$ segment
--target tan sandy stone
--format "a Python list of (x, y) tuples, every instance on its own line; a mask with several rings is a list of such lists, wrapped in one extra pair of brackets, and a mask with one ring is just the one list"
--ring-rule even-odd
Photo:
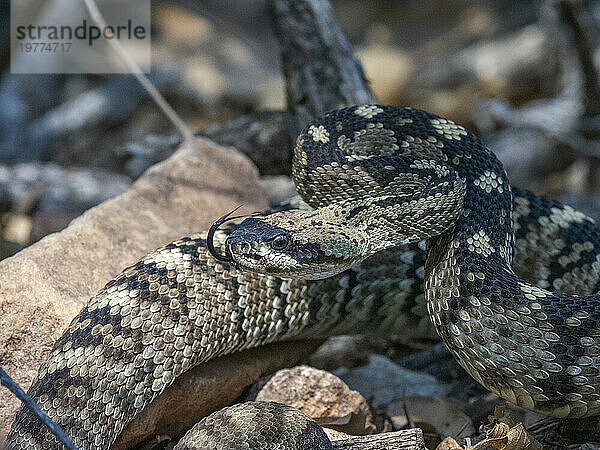
[(299, 409), (312, 418), (320, 425), (345, 433), (353, 435), (373, 434), (376, 430), (370, 409), (365, 399), (359, 392), (352, 390), (339, 378), (331, 373), (308, 366), (298, 366), (288, 369), (284, 369), (277, 372), (262, 389), (256, 397), (256, 401), (272, 401), (282, 403)]
[[(221, 147), (206, 139), (197, 139), (193, 143), (183, 146), (169, 159), (152, 167), (126, 192), (90, 210), (75, 220), (63, 231), (48, 236), (10, 258), (0, 262), (0, 365), (25, 388), (29, 386), (40, 364), (70, 321), (93, 294), (126, 266), (134, 263), (146, 254), (173, 240), (205, 229), (219, 216), (241, 204), (245, 205), (241, 213), (265, 208), (266, 202), (259, 184), (257, 171), (247, 158), (234, 150)], [(19, 402), (4, 388), (0, 388), (0, 435), (6, 435)]]

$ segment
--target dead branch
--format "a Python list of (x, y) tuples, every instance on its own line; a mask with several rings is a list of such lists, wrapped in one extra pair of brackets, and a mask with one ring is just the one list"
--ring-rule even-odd
[(296, 132), (313, 118), (330, 110), (349, 105), (375, 102), (375, 97), (369, 86), (360, 63), (353, 54), (352, 49), (333, 17), (329, 2), (322, 0), (271, 0), (270, 5), (275, 33), (281, 44), (283, 71), (286, 78), (286, 86), (288, 109), (296, 117), (297, 127)]
[(580, 9), (580, 2), (571, 0), (560, 0), (557, 5), (561, 19), (570, 30), (573, 45), (579, 60), (583, 77), (583, 100), (585, 107), (584, 116), (595, 116), (600, 114), (600, 85), (598, 81), (598, 72), (594, 64), (593, 57), (593, 49), (588, 36), (587, 31), (584, 27), (579, 17)]
[(248, 114), (229, 121), (218, 123), (210, 126), (197, 134), (206, 136), (221, 145), (232, 146), (248, 156), (258, 168), (262, 175), (269, 175), (290, 174), (292, 157), (293, 141), (290, 133), (295, 127), (295, 118), (290, 114), (283, 111), (267, 111)]
[(53, 421), (49, 417), (34, 401), (0, 366), (0, 384), (8, 389), (28, 408), (33, 411), (35, 415), (56, 437), (68, 450), (79, 450), (72, 441), (64, 432), (60, 426)]

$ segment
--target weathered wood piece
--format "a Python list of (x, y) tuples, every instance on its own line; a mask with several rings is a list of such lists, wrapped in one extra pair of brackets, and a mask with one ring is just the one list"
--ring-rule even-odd
[(394, 432), (354, 437), (346, 440), (334, 441), (332, 446), (337, 450), (374, 450), (378, 449), (395, 450), (426, 450), (422, 430), (418, 428), (407, 429)]
[(376, 99), (368, 84), (361, 65), (354, 55), (350, 45), (333, 17), (329, 2), (324, 0), (273, 0), (270, 2), (274, 20), (273, 26), (282, 48), (283, 71), (286, 78), (286, 86), (288, 109), (296, 117), (297, 131), (313, 118), (333, 109), (356, 104), (373, 103)]

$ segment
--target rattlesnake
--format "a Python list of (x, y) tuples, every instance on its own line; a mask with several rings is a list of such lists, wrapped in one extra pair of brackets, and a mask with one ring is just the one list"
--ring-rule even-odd
[[(181, 373), (212, 358), (275, 341), (362, 331), (385, 333), (428, 332), (424, 318), (425, 302), (434, 327), (461, 365), (478, 381), (507, 400), (558, 417), (580, 417), (600, 413), (600, 315), (594, 307), (600, 274), (600, 233), (593, 220), (567, 206), (510, 186), (499, 161), (474, 135), (453, 122), (419, 110), (391, 106), (365, 105), (332, 112), (310, 124), (298, 137), (292, 172), (302, 198), (316, 211), (290, 211), (248, 218), (231, 234), (216, 230), (222, 219), (207, 233), (181, 239), (155, 251), (108, 283), (73, 320), (41, 368), (29, 392), (81, 449), (108, 449), (124, 426)], [(19, 410), (8, 439), (10, 449), (56, 449), (55, 438), (25, 409)], [(419, 239), (428, 238), (426, 259)], [(198, 448), (213, 448), (202, 440)]]

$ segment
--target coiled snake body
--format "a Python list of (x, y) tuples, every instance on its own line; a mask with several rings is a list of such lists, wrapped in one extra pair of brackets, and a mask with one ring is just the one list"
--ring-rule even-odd
[[(433, 325), (457, 360), (477, 381), (513, 403), (559, 417), (579, 417), (600, 414), (600, 314), (597, 307), (600, 272), (600, 232), (592, 220), (569, 207), (525, 191), (511, 189), (501, 164), (477, 137), (452, 122), (419, 110), (390, 106), (367, 105), (335, 111), (311, 123), (298, 137), (293, 174), (300, 194), (316, 211), (288, 211), (246, 219), (230, 236), (218, 231), (211, 238), (220, 249), (216, 260), (207, 250), (206, 234), (188, 237), (159, 249), (109, 282), (72, 321), (41, 368), (29, 392), (82, 449), (108, 449), (126, 424), (181, 373), (205, 361), (232, 352), (279, 340), (370, 330), (385, 333), (427, 332), (425, 302)], [(26, 409), (19, 410), (8, 439), (10, 449), (56, 449), (56, 440)], [(428, 237), (426, 257), (415, 242)]]

